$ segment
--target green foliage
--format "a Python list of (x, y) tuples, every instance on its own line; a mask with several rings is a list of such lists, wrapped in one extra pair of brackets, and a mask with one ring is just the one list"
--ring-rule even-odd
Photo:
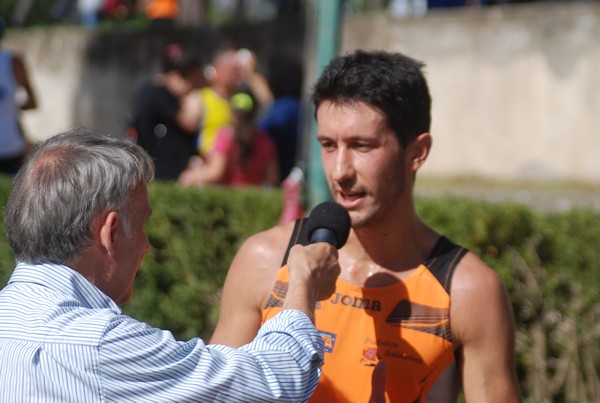
[[(470, 249), (496, 270), (506, 286), (512, 303), (517, 325), (517, 371), (526, 401), (598, 401), (600, 358), (600, 290), (597, 284), (600, 256), (600, 213), (589, 210), (575, 210), (563, 213), (541, 213), (515, 203), (491, 203), (466, 199), (445, 197), (417, 199), (417, 211), (422, 219), (438, 231)], [(198, 190), (185, 189), (170, 183), (153, 183), (149, 189), (153, 213), (147, 225), (147, 231), (152, 248), (144, 260), (136, 279), (136, 292), (131, 302), (123, 308), (125, 313), (158, 327), (170, 329), (178, 339), (187, 339), (195, 336), (210, 337), (217, 319), (221, 288), (230, 262), (243, 241), (252, 234), (276, 224), (282, 207), (282, 198), (279, 190), (209, 188)], [(6, 284), (14, 266), (14, 258), (2, 232), (0, 236), (0, 284)], [(0, 203), (4, 207), (12, 179), (0, 176)]]
[(15, 265), (15, 261), (13, 253), (6, 240), (4, 229), (4, 208), (12, 183), (12, 179), (11, 177), (0, 174), (0, 205), (2, 208), (2, 213), (0, 216), (0, 223), (2, 230), (0, 234), (0, 288), (4, 287), (10, 276)]
[(517, 370), (524, 396), (532, 401), (559, 401), (566, 402), (599, 401), (600, 381), (598, 374), (600, 363), (600, 288), (596, 285), (600, 269), (597, 263), (600, 258), (600, 214), (594, 211), (578, 209), (563, 213), (539, 213), (517, 203), (490, 203), (459, 198), (419, 199), (417, 206), (422, 219), (445, 235), (469, 248), (497, 272), (506, 286), (516, 318), (517, 332), (516, 336)]
[[(36, 1), (34, 6), (30, 7), (27, 14), (26, 23), (28, 25), (47, 25), (54, 22), (56, 12), (55, 10), (56, 6), (54, 1)], [(4, 18), (5, 21), (9, 27), (13, 22), (13, 18), (18, 8), (17, 4), (19, 0), (2, 0), (0, 3), (0, 17)]]
[(170, 329), (179, 337), (186, 339), (196, 336), (209, 337), (217, 317), (219, 290), (222, 285), (230, 263), (235, 253), (243, 241), (252, 234), (276, 224), (281, 207), (281, 194), (275, 190), (234, 190), (222, 188), (206, 188), (200, 191), (185, 189), (171, 183), (156, 183), (151, 185), (149, 190), (153, 213), (146, 227), (152, 250), (145, 258), (136, 280), (136, 293), (130, 304), (124, 308), (124, 312), (159, 327)]
[(417, 209), (422, 219), (434, 228), (456, 242), (468, 248), (490, 266), (494, 268), (506, 284), (510, 283), (511, 270), (506, 261), (506, 253), (508, 249), (521, 251), (525, 242), (535, 234), (539, 219), (532, 211), (523, 205), (508, 203), (497, 204), (465, 199), (446, 197), (439, 199), (430, 199), (418, 200)]

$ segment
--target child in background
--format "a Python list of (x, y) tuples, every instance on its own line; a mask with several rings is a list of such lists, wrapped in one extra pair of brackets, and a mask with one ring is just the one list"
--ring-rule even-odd
[(274, 144), (267, 134), (257, 129), (256, 122), (258, 107), (256, 100), (250, 92), (238, 92), (231, 97), (230, 102), (233, 114), (233, 121), (231, 125), (225, 126), (218, 131), (213, 149), (205, 159), (193, 158), (187, 168), (179, 177), (179, 181), (182, 185), (200, 187), (212, 184), (231, 186), (276, 186), (279, 182), (279, 172), (276, 149)]

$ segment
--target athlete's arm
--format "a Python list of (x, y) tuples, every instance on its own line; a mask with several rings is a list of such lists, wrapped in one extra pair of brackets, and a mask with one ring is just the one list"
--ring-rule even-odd
[(514, 318), (507, 293), (496, 273), (470, 252), (463, 259), (457, 268), (453, 279), (452, 288), (451, 323), (454, 340), (458, 342), (464, 394), (467, 402), (520, 402), (521, 398), (515, 371), (515, 331)]
[(210, 341), (211, 344), (223, 344), (234, 347), (238, 347), (252, 341), (257, 333), (261, 323), (261, 311), (269, 296), (275, 283), (275, 279), (292, 232), (292, 224), (278, 227), (253, 235), (245, 241), (234, 258), (227, 275), (224, 285), (221, 301), (219, 318), (216, 328)]

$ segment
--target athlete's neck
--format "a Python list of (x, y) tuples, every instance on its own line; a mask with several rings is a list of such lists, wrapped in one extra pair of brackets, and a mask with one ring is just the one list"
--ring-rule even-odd
[(421, 221), (417, 214), (407, 216), (404, 220), (390, 221), (371, 227), (352, 229), (347, 243), (340, 253), (371, 267), (371, 271), (377, 266), (384, 270), (389, 270), (395, 272), (400, 272), (416, 268), (426, 259), (440, 236)]

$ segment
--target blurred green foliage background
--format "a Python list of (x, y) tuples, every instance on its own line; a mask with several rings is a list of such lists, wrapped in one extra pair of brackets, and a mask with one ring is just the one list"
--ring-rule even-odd
[[(507, 202), (495, 203), (446, 196), (433, 198), (418, 197), (417, 208), (423, 220), (455, 241), (469, 248), (499, 273), (511, 298), (517, 325), (517, 341), (518, 375), (526, 402), (567, 402), (600, 401), (600, 289), (597, 278), (600, 274), (600, 212), (584, 209), (576, 209), (560, 213), (540, 212), (523, 205)], [(180, 340), (198, 336), (208, 339), (213, 331), (218, 314), (221, 288), (229, 265), (237, 249), (248, 236), (276, 224), (282, 208), (282, 196), (279, 189), (234, 190), (225, 188), (185, 189), (169, 183), (153, 183), (149, 189), (153, 212), (146, 229), (153, 249), (143, 262), (136, 281), (136, 292), (131, 302), (123, 308), (125, 313), (158, 327), (170, 329)], [(4, 231), (0, 235), (0, 285), (4, 286), (14, 267), (14, 257), (6, 242)], [(4, 207), (10, 187), (11, 178), (0, 176), (0, 204)]]

